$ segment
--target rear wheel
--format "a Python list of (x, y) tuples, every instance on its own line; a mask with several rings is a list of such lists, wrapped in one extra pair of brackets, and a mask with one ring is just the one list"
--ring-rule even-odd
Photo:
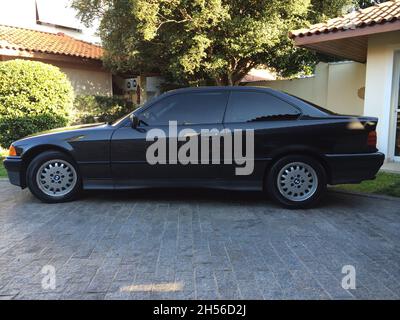
[(326, 188), (326, 176), (325, 171), (321, 164), (316, 160), (310, 157), (301, 155), (290, 155), (284, 157), (276, 162), (271, 168), (266, 179), (266, 188), (272, 199), (278, 202), (286, 207), (294, 209), (299, 208), (311, 207), (317, 203)]
[(68, 201), (74, 199), (78, 194), (81, 189), (81, 179), (76, 165), (70, 157), (61, 152), (55, 151), (47, 151), (40, 154), (32, 160), (27, 169), (27, 184), (31, 192), (42, 201), (50, 203), (55, 203)]

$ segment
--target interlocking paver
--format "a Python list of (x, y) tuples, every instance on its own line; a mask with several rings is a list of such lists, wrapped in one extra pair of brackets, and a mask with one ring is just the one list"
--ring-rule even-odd
[[(330, 192), (318, 208), (294, 211), (283, 209), (265, 200), (261, 194), (190, 190), (153, 190), (116, 193), (89, 193), (82, 199), (74, 202), (54, 205), (43, 204), (31, 196), (27, 190), (22, 191), (0, 179), (0, 299), (249, 299), (400, 299), (400, 201), (354, 196)], [(353, 265), (356, 269), (356, 289), (344, 290), (341, 285), (343, 277), (342, 270), (343, 265)], [(44, 276), (41, 272), (44, 265), (54, 266), (56, 273), (56, 289), (43, 289), (41, 285)]]

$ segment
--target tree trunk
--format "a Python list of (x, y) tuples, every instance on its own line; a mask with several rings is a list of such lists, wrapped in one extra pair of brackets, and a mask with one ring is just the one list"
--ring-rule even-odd
[(240, 85), (241, 81), (248, 73), (254, 66), (254, 64), (250, 63), (249, 63), (245, 66), (240, 67), (242, 68), (233, 69), (231, 70), (227, 69), (224, 75), (215, 79), (215, 81), (216, 85), (221, 86), (236, 86)]
[(256, 67), (256, 64), (251, 62), (248, 62), (246, 66), (241, 68), (242, 69), (235, 70), (232, 76), (234, 85), (239, 85), (244, 77), (255, 67)]
[(233, 86), (234, 84), (232, 76), (233, 75), (229, 73), (227, 77), (227, 85), (229, 86)]

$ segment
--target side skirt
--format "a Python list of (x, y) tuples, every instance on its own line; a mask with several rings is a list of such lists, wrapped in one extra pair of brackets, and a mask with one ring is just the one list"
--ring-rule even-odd
[(219, 180), (209, 181), (211, 180), (203, 181), (174, 180), (172, 184), (171, 181), (159, 180), (149, 180), (119, 181), (96, 179), (88, 179), (83, 181), (83, 190), (127, 190), (138, 189), (161, 188), (199, 188), (214, 189), (231, 190), (254, 191), (261, 191), (263, 188), (262, 181), (256, 181), (252, 180), (246, 181), (235, 181)]

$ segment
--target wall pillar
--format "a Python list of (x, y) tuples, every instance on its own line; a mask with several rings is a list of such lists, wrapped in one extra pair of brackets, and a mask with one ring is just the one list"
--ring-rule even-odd
[(378, 136), (378, 147), (381, 152), (385, 153), (387, 160), (393, 160), (393, 153), (391, 141), (391, 124), (393, 120), (393, 116), (392, 99), (394, 87), (394, 60), (396, 48), (400, 46), (399, 37), (399, 33), (391, 33), (372, 37), (369, 39), (366, 74), (366, 85), (364, 109), (364, 115), (378, 117), (379, 119), (377, 130)]

